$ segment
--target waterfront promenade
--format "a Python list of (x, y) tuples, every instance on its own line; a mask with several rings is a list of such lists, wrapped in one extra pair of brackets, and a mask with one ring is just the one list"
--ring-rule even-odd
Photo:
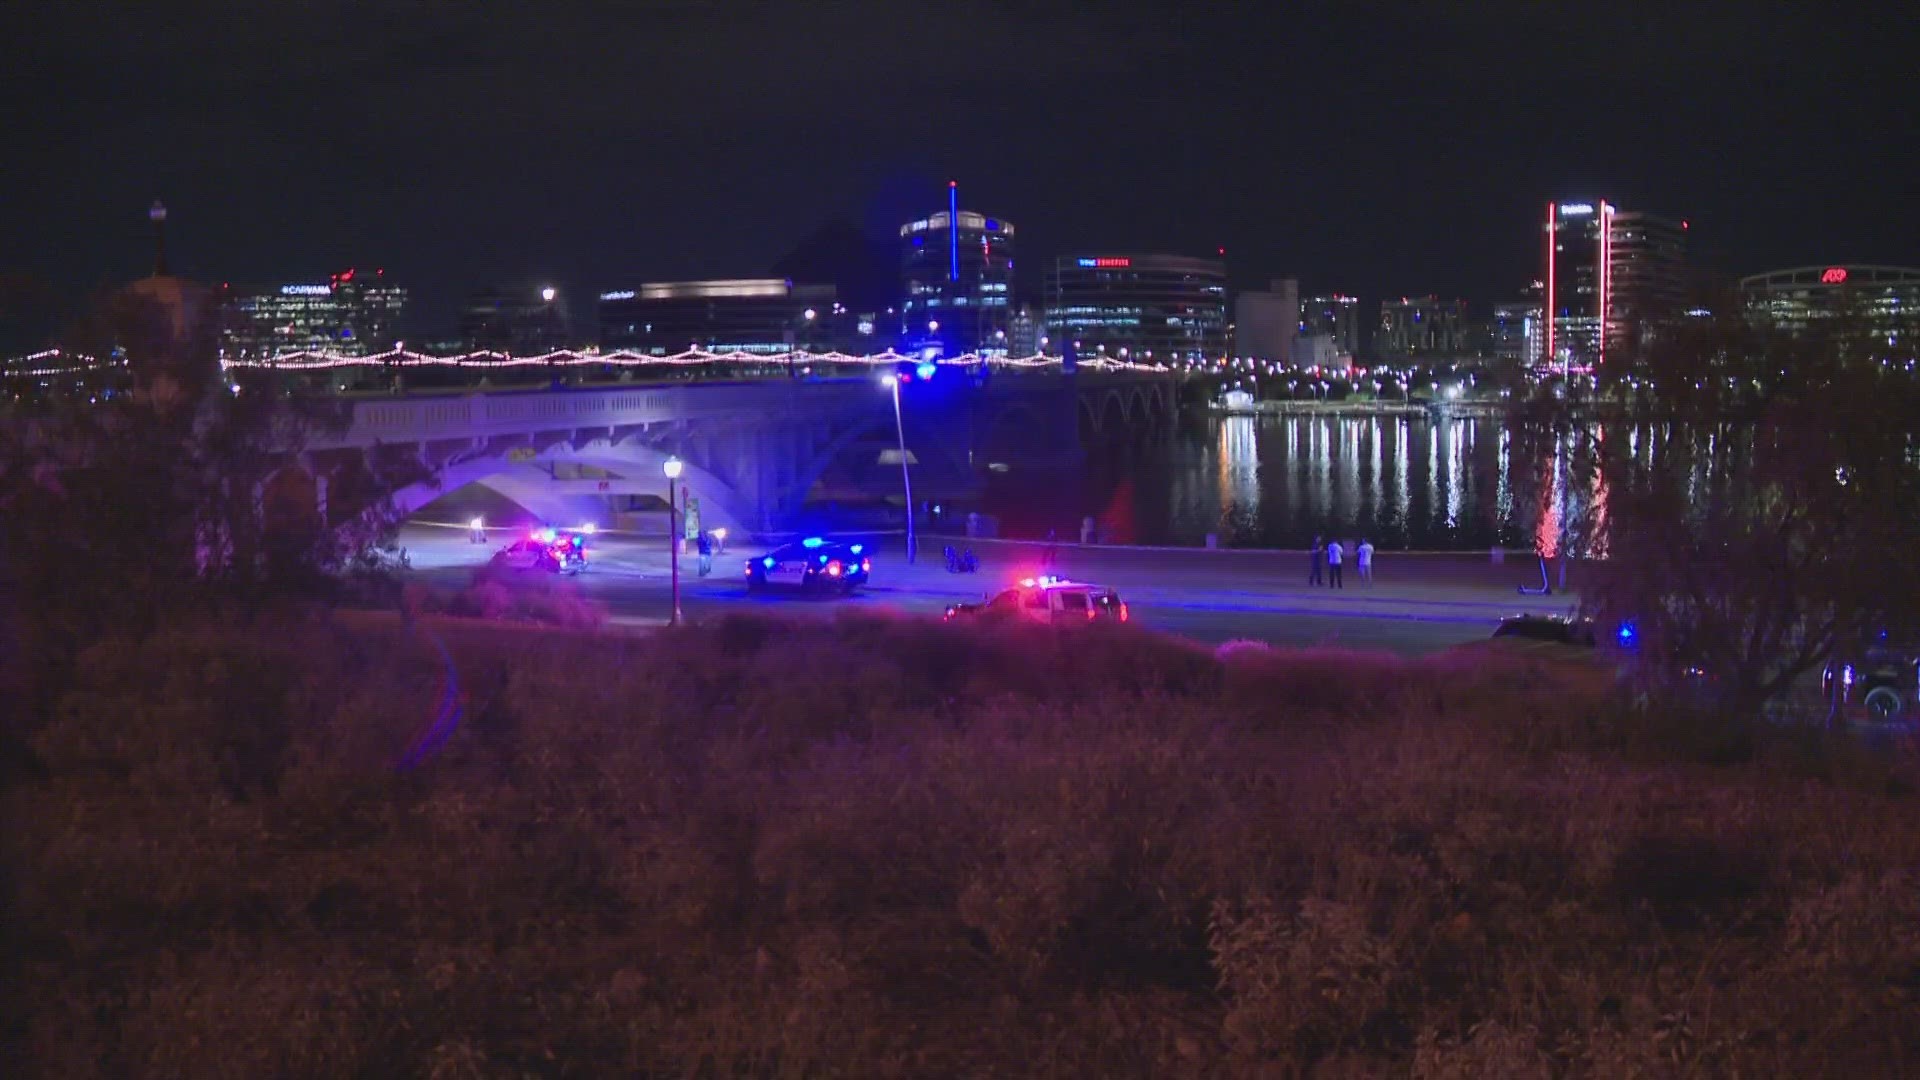
[[(1502, 617), (1521, 612), (1564, 613), (1573, 598), (1524, 596), (1515, 586), (1539, 583), (1538, 564), (1531, 557), (1511, 555), (1497, 565), (1488, 554), (1379, 553), (1372, 585), (1361, 584), (1350, 561), (1345, 590), (1309, 587), (1306, 553), (1060, 545), (1052, 573), (1102, 583), (1120, 590), (1139, 624), (1211, 643), (1244, 637), (1287, 646), (1331, 645), (1418, 654), (1484, 638)], [(735, 547), (715, 559), (713, 576), (699, 579), (692, 555), (681, 558), (683, 612), (692, 619), (746, 611), (818, 619), (851, 608), (938, 616), (948, 603), (976, 600), (1025, 576), (1041, 573), (1041, 544), (1000, 541), (966, 541), (931, 536), (922, 538), (917, 564), (907, 565), (899, 537), (876, 537), (873, 586), (846, 600), (747, 596), (739, 574), (744, 561), (764, 548)], [(591, 569), (577, 581), (583, 592), (607, 605), (615, 619), (645, 624), (665, 616), (669, 605), (669, 561), (664, 538), (604, 535), (593, 541)], [(460, 529), (415, 523), (401, 535), (418, 579), (439, 588), (456, 587), (513, 533), (495, 533), (489, 546), (472, 545)], [(971, 544), (982, 566), (975, 575), (946, 572), (940, 551), (945, 543)]]

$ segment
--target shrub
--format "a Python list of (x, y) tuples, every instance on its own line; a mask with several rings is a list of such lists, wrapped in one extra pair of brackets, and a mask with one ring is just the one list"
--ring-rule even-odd
[(500, 621), (520, 622), (577, 629), (591, 629), (604, 625), (608, 618), (605, 606), (583, 594), (573, 582), (559, 579), (515, 580), (511, 585), (502, 579), (502, 572), (487, 566), (475, 570), (467, 588), (427, 606), (455, 616)]
[[(1453, 656), (1416, 661), (1332, 651), (1207, 650), (1132, 630), (1063, 636), (852, 616), (825, 626), (729, 619), (644, 639), (452, 621), (400, 626), (364, 620), (101, 641), (85, 652), (30, 747), (41, 772), (4, 788), (9, 985), (26, 988), (6, 1075), (664, 1074), (1071, 1075), (1872, 1073), (1914, 1050), (1908, 1017), (1920, 1002), (1920, 826), (1892, 785), (1858, 783), (1854, 765), (1817, 769), (1819, 746), (1716, 760), (1557, 715), (1607, 716), (1595, 684), (1543, 665)], [(453, 693), (447, 740), (412, 769), (395, 769)]]

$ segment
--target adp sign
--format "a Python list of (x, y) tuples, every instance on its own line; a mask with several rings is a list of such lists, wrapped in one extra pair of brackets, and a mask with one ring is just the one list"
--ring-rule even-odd
[(1820, 281), (1824, 284), (1844, 284), (1848, 279), (1848, 270), (1844, 267), (1831, 267), (1823, 270)]

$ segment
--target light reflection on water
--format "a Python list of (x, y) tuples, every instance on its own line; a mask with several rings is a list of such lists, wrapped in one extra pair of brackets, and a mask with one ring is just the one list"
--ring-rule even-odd
[(1302, 547), (1316, 534), (1369, 538), (1382, 548), (1473, 549), (1495, 544), (1557, 550), (1570, 523), (1604, 519), (1609, 480), (1581, 464), (1597, 442), (1645, 464), (1673, 452), (1690, 454), (1694, 497), (1720, 480), (1744, 442), (1713, 431), (1691, 433), (1660, 425), (1611, 425), (1581, 433), (1527, 429), (1497, 418), (1431, 420), (1370, 417), (1230, 417), (1191, 421), (1180, 433), (1160, 443), (1091, 453), (1087, 469), (1070, 484), (1019, 497), (1003, 509), (1015, 535), (1041, 516), (1058, 516), (1062, 527), (1076, 526), (1081, 513), (1095, 514), (1110, 538), (1139, 543), (1200, 544), (1209, 532), (1238, 546)]

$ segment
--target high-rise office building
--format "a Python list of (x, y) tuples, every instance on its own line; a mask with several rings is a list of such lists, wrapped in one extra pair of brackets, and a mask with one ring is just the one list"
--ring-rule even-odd
[(872, 321), (858, 319), (837, 302), (834, 285), (799, 285), (777, 278), (647, 283), (634, 288), (602, 292), (598, 299), (599, 342), (603, 349), (669, 355), (691, 350), (776, 354), (794, 350), (824, 352), (854, 349), (864, 352), (876, 350), (858, 347), (861, 339), (872, 339)]
[(1683, 285), (1685, 222), (1657, 214), (1624, 211), (1604, 200), (1594, 202), (1549, 203), (1545, 227), (1543, 304), (1548, 314), (1540, 364), (1565, 369), (1588, 369), (1604, 362), (1607, 351), (1635, 348), (1679, 311)]
[(1303, 336), (1325, 336), (1331, 338), (1335, 349), (1347, 356), (1358, 355), (1360, 343), (1360, 321), (1358, 315), (1358, 299), (1352, 296), (1336, 293), (1327, 295), (1302, 298), (1300, 302), (1299, 332)]
[(1608, 348), (1639, 348), (1684, 313), (1687, 293), (1686, 244), (1689, 222), (1669, 216), (1641, 211), (1617, 211), (1612, 215), (1608, 248), (1611, 265), (1606, 278), (1609, 290)]
[(1542, 308), (1537, 300), (1500, 301), (1492, 305), (1487, 325), (1488, 334), (1487, 349), (1489, 356), (1506, 366), (1518, 367), (1525, 365), (1541, 346), (1538, 342), (1543, 332), (1540, 327)]
[(957, 185), (949, 184), (948, 208), (900, 227), (903, 297), (900, 329), (904, 346), (917, 351), (934, 346), (949, 354), (1004, 351), (1011, 313), (1015, 227), (1006, 220), (958, 208)]
[(1380, 318), (1376, 334), (1375, 353), (1383, 358), (1442, 357), (1463, 355), (1467, 348), (1467, 309), (1464, 301), (1448, 300), (1429, 296), (1383, 300), (1380, 305)]
[(285, 284), (274, 286), (221, 286), (214, 295), (222, 308), (222, 348), (227, 357), (257, 359), (305, 351), (323, 351), (359, 357), (394, 347), (407, 301), (407, 290), (385, 278), (383, 269), (369, 272), (350, 269), (331, 275), (327, 282)]
[(510, 289), (488, 288), (469, 294), (460, 318), (461, 339), (467, 348), (494, 351), (517, 355), (538, 355), (567, 348), (572, 342), (570, 313), (563, 295), (552, 286)]
[(1285, 365), (1292, 363), (1294, 341), (1299, 335), (1299, 312), (1298, 281), (1292, 278), (1272, 279), (1266, 291), (1242, 291), (1234, 299), (1234, 338), (1232, 349), (1233, 355), (1253, 357)]
[(1604, 344), (1601, 332), (1605, 305), (1606, 230), (1603, 223), (1615, 210), (1603, 202), (1548, 203), (1545, 236), (1543, 300), (1546, 314), (1542, 367), (1588, 369), (1600, 360)]
[(1105, 356), (1172, 361), (1216, 358), (1226, 354), (1226, 269), (1224, 260), (1160, 254), (1086, 255), (1060, 257), (1047, 272), (1045, 280), (1047, 333), (1061, 342), (1072, 342), (1079, 357)]
[(1864, 355), (1884, 358), (1903, 350), (1908, 357), (1920, 332), (1920, 269), (1872, 265), (1827, 265), (1777, 271), (1743, 278), (1738, 285), (1749, 315), (1758, 322), (1794, 335), (1811, 333), (1833, 335)]

